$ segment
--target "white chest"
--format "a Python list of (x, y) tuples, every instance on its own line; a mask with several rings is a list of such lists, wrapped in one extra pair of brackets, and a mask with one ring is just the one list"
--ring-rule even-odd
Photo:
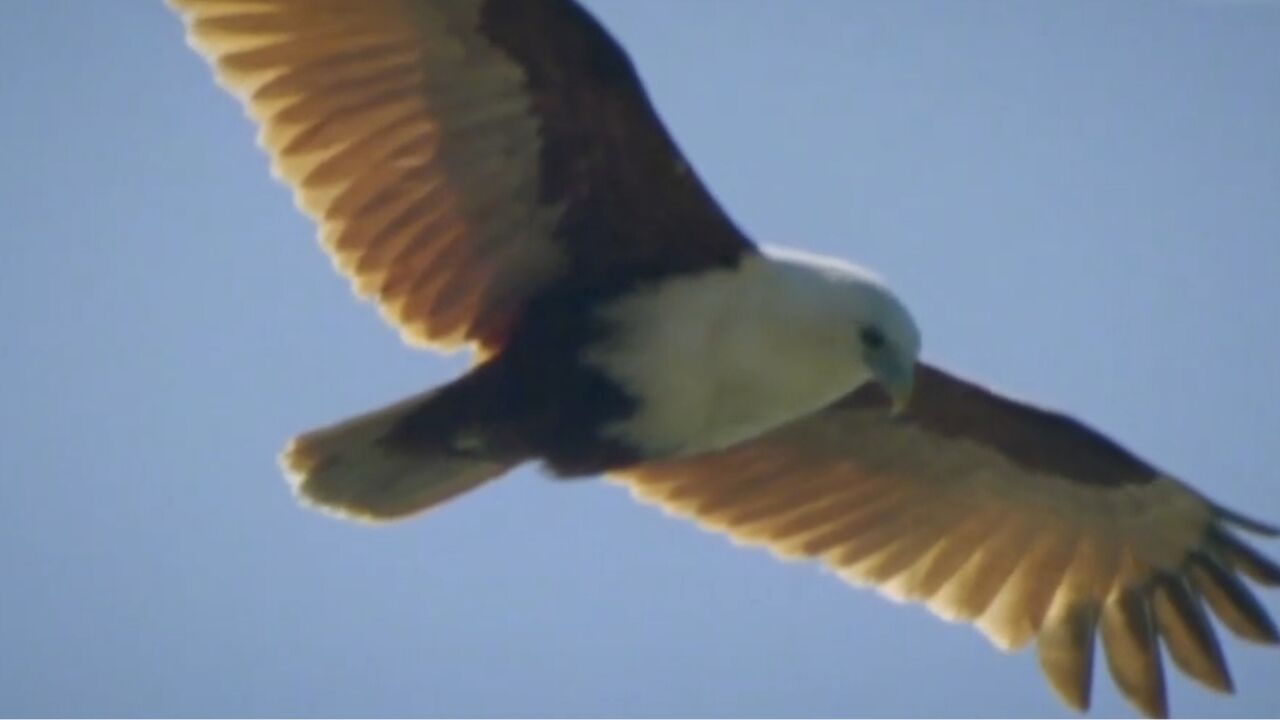
[(853, 336), (854, 329), (835, 327), (807, 313), (804, 306), (788, 303), (764, 276), (771, 270), (753, 258), (731, 271), (675, 278), (620, 300), (602, 311), (618, 330), (611, 343), (590, 349), (587, 358), (640, 401), (636, 414), (605, 429), (608, 434), (655, 457), (693, 454), (734, 445), (824, 406), (871, 377), (858, 356), (851, 356), (843, 332)]

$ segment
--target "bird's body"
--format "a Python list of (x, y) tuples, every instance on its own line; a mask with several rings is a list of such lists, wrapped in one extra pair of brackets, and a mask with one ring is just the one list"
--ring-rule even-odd
[(999, 395), (919, 360), (921, 333), (903, 303), (881, 282), (850, 264), (758, 248), (729, 221), (667, 136), (622, 48), (572, 0), (169, 0), (188, 22), (190, 38), (262, 127), (261, 141), (340, 268), (412, 344), (473, 350), (476, 364), (453, 383), (294, 439), (282, 458), (300, 497), (333, 513), (366, 520), (393, 520), (437, 505), (527, 462), (539, 462), (559, 477), (605, 474), (648, 502), (784, 556), (816, 559), (843, 577), (973, 624), (1005, 650), (1036, 642), (1042, 669), (1065, 703), (1088, 705), (1095, 636), (1121, 692), (1148, 715), (1167, 712), (1159, 640), (1180, 670), (1213, 689), (1233, 686), (1204, 606), (1240, 637), (1274, 644), (1280, 633), (1241, 579), (1280, 585), (1280, 569), (1237, 536), (1238, 531), (1274, 536), (1277, 530), (1225, 509), (1076, 420)]
[[(877, 378), (907, 394), (920, 336), (904, 307), (872, 276), (851, 266), (792, 253), (751, 253), (736, 263), (703, 273), (682, 273), (633, 285), (620, 292), (577, 288), (536, 298), (501, 350), (450, 385), (373, 420), (386, 426), (377, 436), (389, 462), (398, 467), (405, 457), (446, 455), (503, 470), (525, 461), (540, 461), (560, 477), (576, 477), (726, 448), (813, 412)], [(368, 489), (371, 464), (343, 461), (349, 446), (326, 431), (298, 439), (286, 455), (286, 464), (309, 484), (302, 492), (323, 505), (355, 514), (369, 511), (350, 502), (348, 483)], [(884, 348), (866, 349), (862, 336), (864, 328), (884, 335)], [(423, 509), (411, 502), (393, 515)], [(366, 437), (359, 424), (355, 436), (363, 447)]]

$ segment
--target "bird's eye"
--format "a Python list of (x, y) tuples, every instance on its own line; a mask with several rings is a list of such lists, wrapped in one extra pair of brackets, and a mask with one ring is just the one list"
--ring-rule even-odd
[(869, 326), (862, 329), (860, 333), (860, 338), (863, 344), (868, 348), (873, 350), (877, 350), (883, 347), (886, 343), (886, 339), (883, 333), (879, 328), (873, 326)]

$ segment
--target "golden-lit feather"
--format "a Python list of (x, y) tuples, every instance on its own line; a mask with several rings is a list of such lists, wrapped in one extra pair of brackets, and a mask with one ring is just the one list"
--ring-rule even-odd
[[(689, 458), (639, 466), (611, 476), (641, 499), (752, 545), (763, 545), (783, 557), (816, 559), (849, 582), (874, 586), (894, 598), (922, 602), (942, 618), (972, 623), (1002, 649), (1013, 650), (1035, 640), (1043, 672), (1056, 692), (1073, 708), (1088, 707), (1095, 635), (1100, 633), (1107, 665), (1123, 695), (1148, 716), (1168, 713), (1158, 642), (1162, 638), (1178, 668), (1211, 688), (1229, 692), (1231, 684), (1219, 646), (1200, 604), (1202, 597), (1229, 629), (1253, 641), (1276, 642), (1275, 627), (1236, 573), (1266, 584), (1275, 581), (1275, 565), (1228, 531), (1227, 525), (1265, 533), (1270, 529), (1221, 510), (1179, 482), (1117, 453), (1110, 478), (1083, 478), (1074, 464), (1084, 452), (1101, 452), (1094, 437), (1031, 408), (1001, 398), (923, 365), (916, 399), (902, 417), (892, 417), (860, 394), (738, 447)], [(1076, 453), (1056, 454), (1037, 445), (1047, 442), (1080, 444)], [(982, 423), (960, 422), (959, 412), (982, 417)], [(1062, 431), (1036, 436), (1037, 425)], [(953, 395), (964, 395), (964, 407), (948, 401)]]
[(260, 143), (271, 157), (274, 172), (293, 188), (299, 206), (319, 225), (323, 243), (360, 295), (372, 298), (408, 342), (446, 349), (461, 345), (487, 347), (498, 341), (522, 299), (555, 274), (563, 262), (563, 251), (549, 239), (557, 211), (537, 198), (540, 140), (523, 69), (474, 33), (482, 3), (477, 0), (426, 3), (397, 0), (263, 0), (253, 1), (169, 0), (187, 21), (190, 43), (212, 62), (220, 82), (241, 99), (260, 128)]

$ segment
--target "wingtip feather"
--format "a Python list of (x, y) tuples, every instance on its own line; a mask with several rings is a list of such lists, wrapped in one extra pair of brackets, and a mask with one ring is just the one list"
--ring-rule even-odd
[(1127, 700), (1148, 717), (1168, 717), (1168, 705), (1163, 672), (1149, 600), (1145, 592), (1136, 588), (1114, 594), (1104, 607), (1099, 625), (1106, 662), (1116, 686)]
[(1187, 570), (1187, 576), (1196, 592), (1203, 598), (1218, 618), (1235, 634), (1243, 639), (1267, 645), (1280, 644), (1280, 634), (1266, 610), (1232, 570), (1221, 565), (1216, 559), (1203, 555), (1196, 555)]
[(1219, 518), (1234, 526), (1265, 537), (1280, 537), (1280, 526), (1264, 522), (1236, 512), (1216, 503), (1210, 502), (1209, 503)]
[(1050, 618), (1040, 632), (1037, 643), (1037, 657), (1042, 670), (1051, 687), (1062, 702), (1078, 712), (1087, 712), (1090, 706), (1092, 685), (1095, 632), (1098, 616), (1097, 607), (1091, 603), (1085, 603)]
[(1211, 690), (1227, 694), (1234, 692), (1234, 685), (1219, 642), (1199, 599), (1191, 590), (1184, 578), (1166, 574), (1155, 582), (1152, 604), (1157, 630), (1176, 666), (1187, 675)]
[(1280, 586), (1280, 566), (1246, 543), (1225, 527), (1212, 527), (1209, 532), (1208, 542), (1213, 551), (1219, 554), (1230, 567), (1262, 585), (1271, 587)]

